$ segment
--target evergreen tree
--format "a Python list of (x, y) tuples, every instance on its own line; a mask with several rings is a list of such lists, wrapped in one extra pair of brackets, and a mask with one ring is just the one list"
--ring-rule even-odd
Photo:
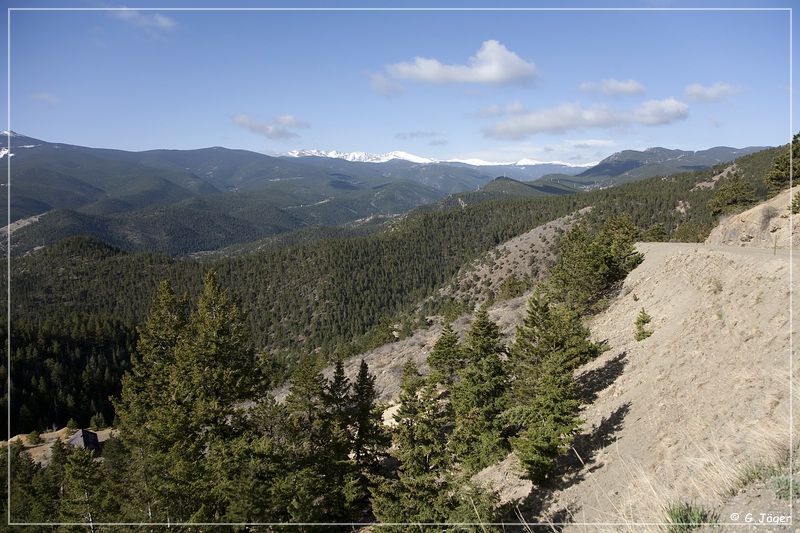
[(580, 365), (594, 358), (602, 352), (601, 347), (590, 340), (590, 331), (582, 324), (579, 312), (567, 305), (553, 302), (548, 294), (538, 289), (529, 301), (528, 313), (517, 330), (515, 341), (510, 348), (511, 383), (511, 407), (501, 416), (517, 433), (509, 440), (526, 471), (526, 475), (535, 482), (540, 483), (547, 479), (555, 461), (571, 440), (570, 434), (580, 425), (576, 413), (579, 403), (572, 373)]
[(665, 242), (669, 240), (669, 235), (663, 223), (654, 223), (649, 227), (645, 233), (644, 238), (645, 242)]
[(8, 513), (5, 517), (8, 522), (16, 523), (57, 521), (58, 503), (59, 493), (52, 491), (43, 483), (46, 470), (35, 463), (24, 449), (23, 445), (18, 439), (0, 447), (2, 455), (2, 474), (4, 483), (3, 490), (9, 491), (4, 494), (7, 498), (3, 504), (4, 510)]
[(547, 283), (549, 292), (552, 296), (583, 313), (593, 310), (602, 296), (642, 261), (642, 255), (635, 251), (635, 243), (640, 237), (640, 232), (628, 215), (610, 216), (597, 231), (593, 234), (585, 224), (576, 225), (561, 241), (559, 262), (551, 269)]
[(457, 373), (462, 367), (464, 363), (464, 355), (458, 334), (454, 331), (450, 322), (446, 322), (444, 326), (440, 337), (433, 347), (427, 359), (429, 365), (433, 371), (431, 378), (439, 382), (450, 385), (455, 381)]
[(352, 421), (354, 407), (350, 381), (346, 376), (344, 370), (344, 365), (341, 359), (338, 359), (335, 364), (333, 374), (331, 379), (326, 385), (323, 397), (327, 410), (335, 422), (344, 433), (349, 432)]
[(755, 191), (754, 187), (745, 181), (738, 172), (735, 172), (718, 184), (712, 197), (708, 202), (707, 206), (712, 215), (715, 216), (728, 214), (738, 209), (746, 207), (752, 204), (755, 200)]
[(109, 520), (104, 516), (100, 505), (101, 499), (100, 488), (101, 478), (99, 464), (94, 461), (94, 452), (88, 449), (76, 448), (70, 452), (65, 466), (63, 490), (60, 500), (59, 521), (76, 525), (65, 529), (69, 531), (85, 531), (87, 525), (92, 532), (96, 529), (95, 523)]
[(793, 136), (790, 146), (774, 160), (772, 169), (765, 177), (765, 183), (770, 194), (774, 196), (783, 190), (789, 187), (791, 179), (793, 175), (793, 167), (797, 168), (800, 157), (800, 132)]
[(373, 473), (378, 469), (379, 461), (386, 455), (386, 450), (391, 443), (391, 437), (383, 425), (382, 413), (377, 404), (377, 392), (375, 388), (375, 377), (369, 373), (369, 366), (362, 358), (353, 391), (354, 410), (352, 420), (352, 426), (353, 436), (352, 449), (355, 461), (362, 472)]
[(446, 446), (447, 442), (445, 430), (452, 415), (449, 405), (438, 396), (435, 385), (425, 382), (412, 359), (404, 364), (399, 408), (395, 416), (396, 426), (392, 430), (393, 449), (391, 453), (399, 462), (396, 478), (380, 479), (372, 489), (372, 508), (377, 519), (382, 522), (414, 523), (419, 522), (444, 522), (449, 514), (447, 493), (450, 489), (446, 473), (452, 464)]
[(474, 321), (468, 333), (468, 343), (465, 349), (469, 362), (459, 374), (459, 380), (451, 386), (451, 400), (455, 416), (455, 426), (450, 444), (452, 450), (458, 460), (467, 471), (475, 471), (490, 464), (508, 452), (502, 433), (503, 428), (498, 420), (498, 415), (505, 410), (507, 378), (503, 363), (500, 359), (503, 349), (500, 343), (499, 328), (489, 317), (485, 307), (481, 307), (476, 313)]
[(330, 410), (329, 397), (329, 384), (310, 359), (300, 363), (292, 374), (290, 391), (284, 403), (286, 414), (286, 439), (284, 455), (286, 475), (275, 487), (292, 521), (299, 522), (331, 522), (348, 519), (356, 512), (357, 490), (357, 478), (353, 464), (349, 459), (350, 443), (348, 434)]
[(395, 415), (396, 425), (393, 430), (393, 443), (392, 454), (398, 462), (396, 477), (380, 479), (372, 489), (372, 505), (375, 516), (381, 521), (407, 524), (403, 529), (407, 531), (419, 531), (423, 523), (452, 524), (452, 529), (461, 530), (468, 524), (479, 525), (484, 532), (496, 530), (483, 524), (496, 521), (498, 496), (494, 491), (476, 487), (470, 480), (470, 474), (456, 468), (447, 445), (453, 415), (452, 408), (436, 382), (423, 379), (413, 361), (409, 360), (404, 366), (399, 409)]
[(251, 346), (246, 316), (238, 305), (218, 283), (214, 270), (206, 274), (196, 310), (187, 314), (185, 300), (178, 300), (167, 283), (161, 285), (152, 313), (141, 330), (136, 363), (132, 364), (132, 371), (123, 381), (122, 399), (118, 408), (121, 440), (131, 454), (131, 459), (141, 476), (136, 482), (141, 489), (140, 521), (176, 522), (221, 521), (231, 498), (224, 489), (232, 481), (218, 463), (233, 452), (229, 446), (243, 430), (245, 423), (241, 403), (255, 397), (255, 357)]
[(511, 438), (511, 444), (526, 472), (526, 477), (537, 483), (542, 483), (549, 477), (556, 459), (565, 451), (572, 438), (571, 434), (579, 426), (580, 421), (575, 413), (580, 405), (575, 383), (570, 372), (564, 370), (565, 362), (559, 352), (553, 352), (541, 364), (535, 395), (526, 407), (523, 430), (516, 436)]
[(653, 334), (653, 331), (644, 328), (651, 322), (652, 318), (649, 314), (647, 314), (644, 308), (642, 308), (635, 322), (636, 328), (636, 332), (634, 336), (636, 341), (640, 341), (645, 339), (649, 337)]
[(130, 517), (135, 521), (175, 522), (176, 518), (169, 513), (170, 492), (166, 459), (172, 444), (184, 437), (184, 431), (175, 421), (171, 389), (176, 348), (186, 334), (189, 320), (188, 296), (178, 300), (170, 283), (165, 280), (160, 284), (149, 317), (139, 329), (139, 339), (136, 352), (132, 358), (130, 371), (123, 376), (121, 397), (115, 406), (119, 420), (120, 438), (130, 455), (131, 470), (136, 476), (131, 482), (137, 489), (130, 492), (133, 499), (131, 506), (136, 510)]

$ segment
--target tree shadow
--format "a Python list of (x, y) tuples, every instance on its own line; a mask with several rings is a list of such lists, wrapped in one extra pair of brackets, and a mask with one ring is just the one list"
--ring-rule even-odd
[(587, 468), (585, 473), (590, 473), (600, 468), (602, 464), (590, 465), (595, 459), (598, 452), (616, 441), (616, 435), (622, 428), (625, 417), (630, 409), (630, 401), (619, 406), (587, 433), (576, 435), (569, 452), (562, 456), (557, 463), (555, 471), (562, 475), (553, 483), (553, 490), (563, 490), (580, 482), (585, 479), (584, 468)]
[[(599, 451), (616, 441), (617, 433), (622, 429), (624, 420), (630, 409), (630, 401), (620, 405), (587, 432), (576, 435), (569, 450), (556, 463), (553, 475), (546, 485), (533, 487), (528, 496), (521, 501), (511, 502), (504, 507), (502, 515), (506, 519), (529, 517), (538, 517), (535, 521), (523, 525), (521, 530), (527, 531), (534, 530), (561, 531), (566, 524), (572, 522), (571, 517), (577, 509), (571, 508), (563, 508), (546, 517), (542, 517), (543, 512), (555, 501), (555, 493), (566, 489), (584, 480), (586, 475), (600, 468), (602, 464), (592, 465)], [(580, 401), (586, 404), (594, 402), (601, 391), (610, 386), (625, 370), (627, 353), (622, 352), (605, 363), (602, 367), (588, 371), (577, 377)], [(506, 531), (515, 531), (515, 529), (506, 527)]]
[(622, 352), (608, 360), (604, 365), (598, 368), (587, 371), (578, 376), (576, 380), (578, 389), (579, 399), (583, 404), (591, 404), (596, 400), (600, 392), (608, 387), (622, 374), (627, 363), (627, 352)]

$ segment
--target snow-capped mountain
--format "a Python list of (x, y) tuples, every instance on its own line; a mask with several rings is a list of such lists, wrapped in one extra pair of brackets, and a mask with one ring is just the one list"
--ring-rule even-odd
[(292, 157), (323, 157), (343, 159), (348, 161), (355, 162), (383, 163), (394, 159), (398, 159), (423, 164), (439, 162), (435, 159), (425, 158), (400, 151), (395, 151), (384, 154), (375, 154), (364, 152), (341, 152), (334, 150), (307, 150), (303, 149), (290, 151), (286, 155)]
[(342, 159), (353, 162), (383, 163), (391, 160), (398, 159), (420, 164), (430, 164), (434, 163), (467, 165), (472, 166), (543, 166), (573, 168), (588, 168), (597, 164), (596, 162), (583, 164), (574, 164), (557, 161), (546, 162), (525, 158), (515, 162), (491, 162), (475, 158), (442, 160), (427, 158), (401, 151), (394, 151), (383, 154), (375, 154), (364, 152), (342, 152), (335, 150), (300, 149), (287, 152), (285, 156), (296, 157), (321, 157)]

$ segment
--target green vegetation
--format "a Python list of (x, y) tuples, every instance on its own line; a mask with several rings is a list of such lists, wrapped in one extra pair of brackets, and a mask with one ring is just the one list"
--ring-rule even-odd
[[(12, 433), (30, 434), (56, 426), (117, 428), (120, 434), (107, 442), (101, 463), (86, 453), (55, 444), (49, 466), (36, 465), (16, 442), (6, 457), (11, 520), (43, 523), (63, 520), (91, 527), (108, 520), (144, 523), (339, 522), (490, 522), (506, 519), (496, 507), (496, 493), (468, 482), (472, 474), (514, 452), (537, 489), (549, 484), (580, 423), (574, 369), (601, 354), (582, 318), (603, 309), (627, 274), (643, 259), (633, 245), (644, 233), (657, 240), (703, 239), (715, 222), (714, 200), (731, 180), (700, 188), (725, 168), (651, 179), (596, 192), (532, 198), (496, 199), (454, 208), (430, 207), (367, 229), (310, 231), (274, 240), (257, 249), (190, 258), (127, 250), (87, 237), (69, 237), (25, 256), (12, 257), (9, 374), (14, 386), (5, 396)], [(545, 282), (538, 284), (513, 343), (505, 347), (485, 305), (477, 310), (465, 341), (447, 324), (429, 358), (430, 374), (424, 377), (411, 362), (404, 369), (400, 407), (391, 430), (383, 426), (372, 373), (363, 361), (356, 376), (346, 377), (342, 360), (426, 325), (429, 315), (454, 317), (471, 303), (441, 296), (438, 291), (464, 265), (516, 235), (588, 206), (592, 209), (553, 245), (560, 253)], [(768, 194), (763, 178), (781, 149), (739, 158), (735, 177), (755, 202)], [(508, 298), (530, 288), (530, 278), (508, 280), (500, 292)], [(281, 404), (269, 392), (288, 381), (289, 392)], [(319, 370), (333, 363), (333, 374), (327, 379)], [(204, 209), (204, 202), (190, 198), (191, 209)], [(84, 222), (97, 215), (81, 212)]]
[(735, 210), (740, 210), (753, 204), (755, 199), (755, 190), (753, 186), (743, 181), (738, 173), (733, 172), (729, 177), (721, 179), (721, 183), (714, 189), (716, 191), (708, 203), (708, 207), (712, 215), (722, 215), (729, 214)]
[(653, 334), (653, 330), (645, 329), (647, 325), (651, 322), (652, 318), (649, 314), (647, 314), (644, 308), (642, 308), (635, 322), (636, 330), (634, 337), (636, 341), (641, 341), (649, 337)]
[(770, 195), (774, 195), (789, 187), (792, 180), (794, 162), (800, 161), (800, 133), (796, 133), (793, 137), (792, 141), (789, 146), (784, 147), (780, 154), (775, 158), (771, 170), (766, 175), (764, 179), (766, 185), (769, 191)]
[(718, 516), (712, 512), (693, 502), (677, 502), (668, 506), (665, 511), (668, 520), (667, 525), (667, 530), (671, 533), (680, 533), (698, 529), (706, 525), (714, 524), (718, 522)]
[[(475, 303), (436, 296), (436, 289), (448, 282), (460, 267), (502, 242), (556, 218), (592, 205), (592, 211), (583, 217), (583, 230), (561, 238), (562, 256), (577, 260), (572, 268), (581, 281), (564, 294), (596, 311), (604, 305), (607, 278), (637, 256), (616, 248), (604, 257), (588, 252), (603, 243), (589, 241), (587, 236), (613, 220), (633, 236), (648, 227), (660, 239), (696, 242), (705, 238), (715, 222), (707, 205), (716, 189), (697, 187), (728, 167), (722, 165), (666, 178), (658, 177), (595, 192), (538, 198), (504, 199), (446, 209), (432, 206), (399, 220), (350, 229), (306, 230), (266, 242), (259, 249), (239, 249), (231, 255), (211, 254), (196, 258), (177, 258), (165, 254), (127, 251), (87, 237), (72, 237), (11, 260), (11, 377), (16, 386), (11, 392), (11, 432), (22, 433), (63, 425), (71, 418), (85, 428), (98, 413), (106, 424), (113, 424), (115, 413), (108, 397), (119, 397), (121, 376), (128, 368), (136, 337), (136, 325), (144, 321), (161, 280), (168, 279), (177, 293), (197, 297), (204, 272), (214, 268), (222, 285), (239, 298), (253, 336), (253, 345), (274, 384), (287, 381), (293, 365), (307, 356), (326, 363), (392, 340), (396, 324), (401, 335), (424, 322), (425, 315), (440, 314), (453, 318)], [(775, 148), (744, 156), (735, 161), (742, 182), (752, 185), (758, 200), (767, 197), (763, 178), (785, 148)], [(514, 278), (503, 285), (499, 298), (514, 296), (530, 286), (527, 280)], [(570, 281), (569, 260), (553, 268), (553, 285)], [(605, 286), (595, 301), (586, 301), (586, 293)], [(161, 230), (171, 234), (174, 228), (168, 223)]]

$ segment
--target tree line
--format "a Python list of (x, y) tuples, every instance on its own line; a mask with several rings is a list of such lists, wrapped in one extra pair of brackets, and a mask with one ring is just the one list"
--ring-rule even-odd
[[(540, 486), (547, 483), (557, 458), (564, 452), (577, 427), (578, 392), (572, 374), (577, 367), (602, 353), (581, 320), (589, 304), (608, 292), (642, 259), (633, 247), (637, 235), (629, 218), (617, 217), (594, 233), (579, 225), (567, 237), (585, 243), (585, 256), (565, 254), (530, 300), (527, 315), (510, 347), (501, 345), (498, 326), (490, 320), (486, 306), (477, 310), (464, 343), (448, 323), (429, 356), (430, 375), (423, 376), (412, 361), (404, 365), (399, 409), (390, 428), (384, 425), (372, 374), (364, 360), (353, 383), (345, 376), (341, 359), (327, 380), (314, 359), (305, 359), (293, 368), (288, 396), (279, 404), (270, 393), (272, 365), (268, 357), (257, 351), (244, 307), (209, 269), (196, 300), (176, 292), (168, 280), (162, 281), (145, 322), (139, 325), (136, 348), (116, 399), (117, 434), (105, 444), (102, 461), (94, 461), (90, 450), (66, 448), (59, 440), (53, 446), (50, 464), (35, 464), (17, 442), (11, 445), (8, 485), (11, 523), (38, 523), (43, 530), (69, 529), (68, 523), (103, 530), (108, 523), (167, 524), (187, 530), (202, 524), (298, 524), (309, 530), (322, 523), (355, 523), (412, 524), (430, 522), (447, 524), (488, 523), (505, 519), (494, 492), (471, 481), (473, 474), (515, 452), (527, 477)], [(569, 296), (562, 283), (569, 278), (593, 290), (582, 299)]]
[[(600, 191), (546, 198), (495, 200), (465, 207), (419, 212), (364, 233), (321, 232), (325, 237), (317, 240), (306, 231), (296, 239), (243, 253), (192, 258), (126, 251), (87, 237), (70, 238), (11, 261), (10, 366), (1, 372), (11, 372), (12, 391), (3, 391), (3, 400), (10, 409), (12, 434), (61, 426), (71, 419), (85, 428), (93, 417), (113, 425), (115, 410), (110, 398), (119, 394), (122, 374), (129, 368), (138, 324), (144, 320), (160, 280), (169, 279), (176, 291), (197, 298), (204, 272), (214, 268), (221, 282), (241, 299), (257, 351), (269, 362), (273, 383), (285, 382), (300, 360), (313, 357), (321, 364), (375, 347), (426, 323), (424, 314), (415, 307), (449, 280), (460, 267), (498, 244), (546, 222), (591, 205), (592, 211), (585, 217), (587, 228), (596, 231), (608, 218), (626, 213), (644, 240), (702, 241), (716, 222), (715, 210), (742, 209), (788, 185), (788, 145), (744, 156), (736, 161), (738, 174), (716, 180), (716, 186), (699, 186), (721, 173), (728, 165), (664, 178), (658, 177)], [(440, 309), (423, 308), (426, 313), (462, 308), (470, 302), (441, 302)]]

